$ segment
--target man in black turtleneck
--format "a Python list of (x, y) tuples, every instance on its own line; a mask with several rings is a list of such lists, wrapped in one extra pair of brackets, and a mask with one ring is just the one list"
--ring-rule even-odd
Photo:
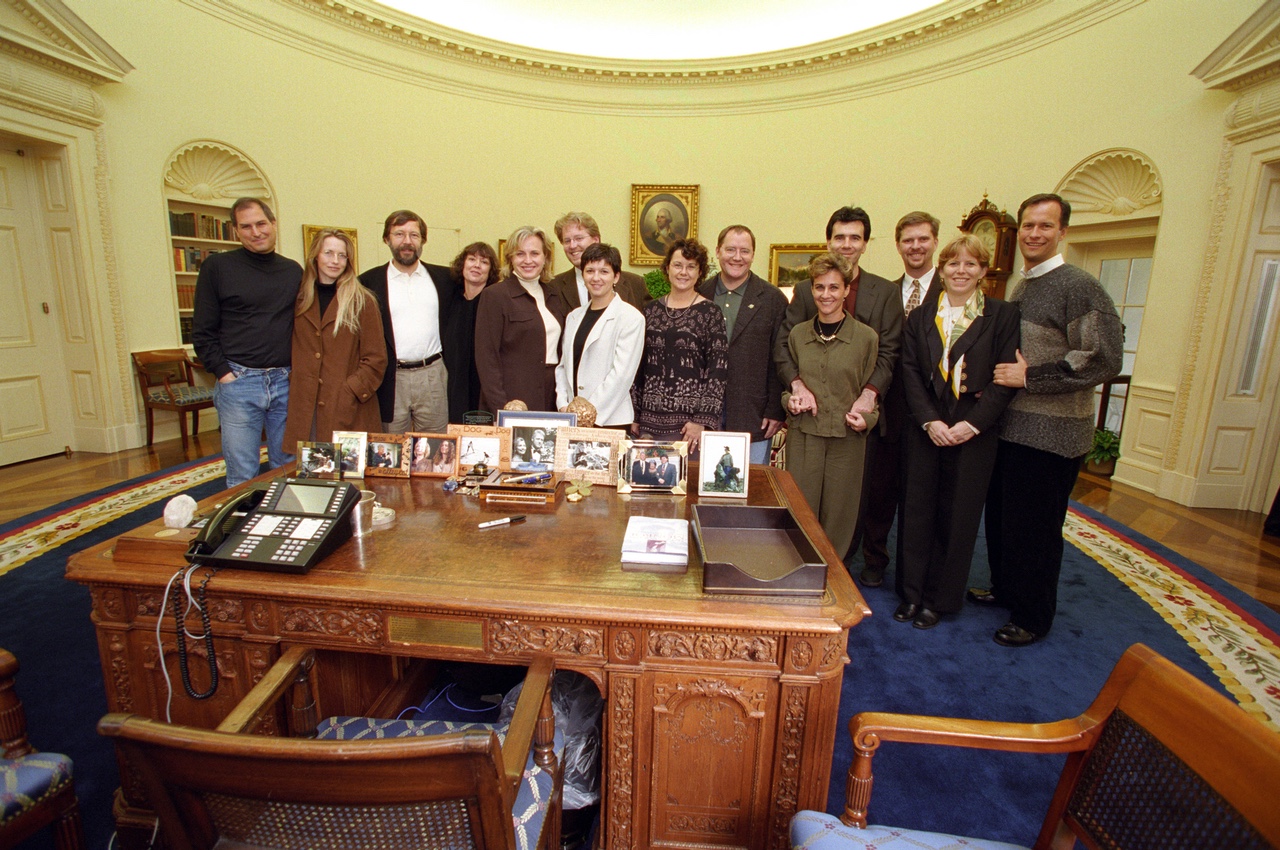
[(195, 292), (192, 339), (195, 350), (205, 369), (218, 377), (213, 399), (220, 421), (228, 488), (258, 475), (261, 434), (266, 431), (270, 468), (276, 468), (294, 459), (282, 444), (288, 403), (294, 306), (302, 274), (299, 264), (276, 253), (276, 220), (267, 203), (257, 198), (241, 198), (231, 207), (232, 222), (243, 248), (211, 255), (201, 266)]

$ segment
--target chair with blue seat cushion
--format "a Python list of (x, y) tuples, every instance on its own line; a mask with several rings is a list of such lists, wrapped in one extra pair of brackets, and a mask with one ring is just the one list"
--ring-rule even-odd
[(60, 850), (84, 847), (83, 829), (73, 782), (71, 760), (64, 755), (34, 751), (28, 741), (23, 707), (14, 690), (14, 679), (19, 667), (16, 657), (0, 648), (0, 848), (7, 850), (49, 825), (53, 825), (55, 845)]
[(872, 783), (871, 761), (881, 742), (888, 741), (1031, 753), (1067, 753), (1067, 759), (1040, 833), (1033, 846), (1037, 850), (1062, 850), (1081, 845), (1112, 850), (1217, 850), (1249, 850), (1280, 847), (1280, 807), (1275, 803), (1280, 782), (1280, 735), (1220, 694), (1140, 643), (1127, 649), (1091, 706), (1079, 717), (1050, 723), (1024, 724), (864, 712), (849, 722), (855, 754), (847, 779), (845, 812), (838, 819), (824, 813), (800, 812), (790, 822), (793, 848), (900, 850), (978, 848), (1007, 850), (1014, 845), (896, 828), (866, 826)]
[(195, 382), (192, 362), (184, 348), (133, 352), (132, 357), (144, 405), (147, 429), (147, 446), (153, 445), (154, 410), (176, 411), (184, 452), (188, 446), (188, 434), (186, 428), (186, 412), (192, 415), (192, 435), (199, 435), (199, 410), (213, 407), (213, 386), (201, 386)]
[[(327, 720), (316, 735), (316, 685), (309, 673), (315, 660), (313, 650), (292, 647), (215, 731), (184, 728), (126, 715), (109, 715), (98, 724), (101, 733), (113, 738), (122, 757), (139, 778), (169, 846), (176, 848), (275, 848), (279, 850), (335, 850), (345, 848), (467, 847), (530, 850), (536, 847), (558, 848), (562, 778), (550, 694), (553, 666), (550, 658), (537, 658), (530, 667), (513, 717), (507, 726), (346, 718)], [(280, 727), (278, 702), (290, 695), (299, 718), (284, 723), (296, 731), (307, 730), (315, 739), (247, 734), (269, 719), (267, 726)]]

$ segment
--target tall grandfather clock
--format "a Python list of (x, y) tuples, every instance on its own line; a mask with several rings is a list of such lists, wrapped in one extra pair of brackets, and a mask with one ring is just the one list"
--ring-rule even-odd
[(972, 234), (981, 240), (990, 253), (991, 259), (982, 287), (985, 294), (1004, 300), (1006, 283), (1013, 270), (1013, 265), (1016, 248), (1017, 222), (1009, 213), (990, 202), (985, 192), (983, 198), (962, 220), (959, 227), (962, 232)]

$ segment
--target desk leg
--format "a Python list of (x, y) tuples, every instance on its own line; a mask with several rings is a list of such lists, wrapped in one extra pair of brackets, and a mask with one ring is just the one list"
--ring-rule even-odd
[(608, 678), (608, 727), (605, 738), (607, 749), (606, 765), (608, 781), (602, 784), (604, 803), (606, 839), (605, 846), (613, 850), (632, 850), (636, 847), (633, 818), (635, 810), (635, 792), (633, 780), (635, 769), (635, 702), (638, 676), (611, 672)]

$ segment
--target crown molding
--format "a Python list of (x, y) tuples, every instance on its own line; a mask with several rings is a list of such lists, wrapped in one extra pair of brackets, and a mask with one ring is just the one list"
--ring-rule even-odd
[(1046, 0), (954, 0), (883, 26), (804, 47), (740, 57), (678, 61), (654, 61), (610, 59), (547, 52), (489, 40), (427, 22), (367, 0), (181, 0), (188, 5), (265, 38), (365, 72), (466, 97), (571, 112), (632, 115), (698, 115), (755, 113), (847, 102), (952, 76), (1033, 50), (1130, 9), (1146, 0), (1083, 0), (1064, 4)]
[(1239, 91), (1280, 74), (1280, 0), (1266, 0), (1256, 12), (1230, 35), (1214, 52), (1192, 71), (1192, 75), (1201, 80), (1207, 87), (1235, 91)]

